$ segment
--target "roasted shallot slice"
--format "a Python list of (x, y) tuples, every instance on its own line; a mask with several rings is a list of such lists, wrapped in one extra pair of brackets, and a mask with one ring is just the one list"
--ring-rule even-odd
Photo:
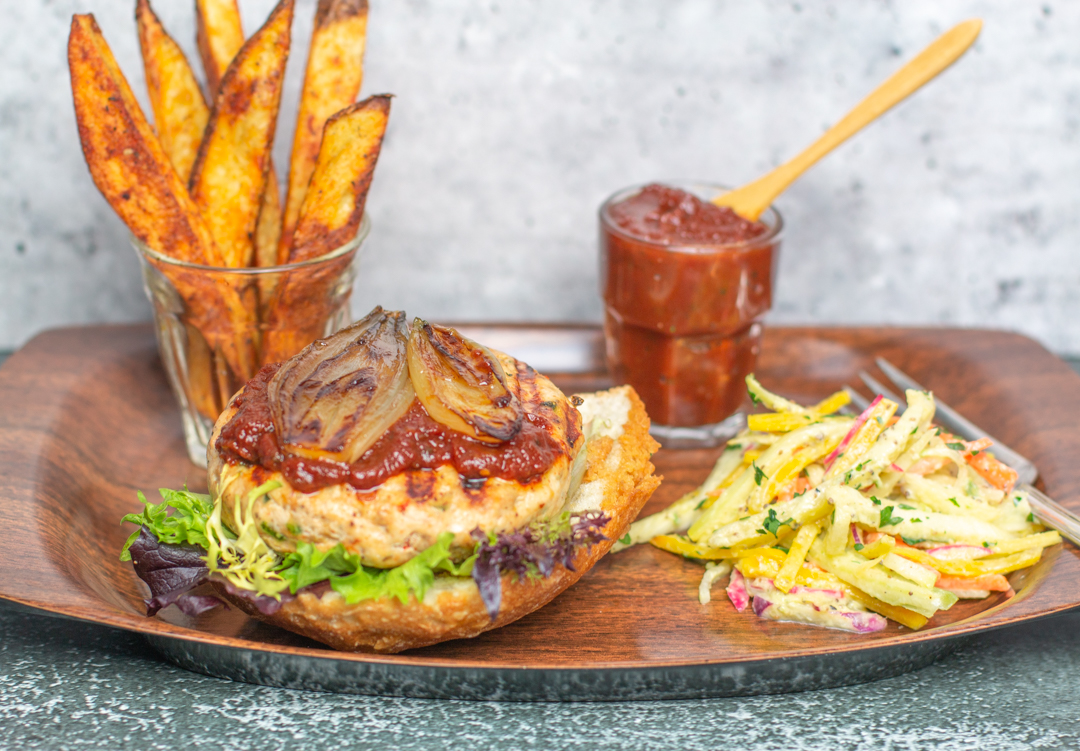
[(408, 328), (404, 313), (376, 307), (368, 316), (331, 336), (317, 341), (283, 364), (268, 385), (268, 395), (275, 427), (283, 450), (293, 455), (352, 463), (361, 457), (409, 407), (414, 397), (406, 356)]
[(520, 430), (523, 412), (518, 398), (507, 387), (506, 376), (498, 359), (486, 348), (464, 337), (455, 330), (416, 319), (408, 343), (409, 373), (417, 396), (431, 417), (447, 427), (486, 443), (496, 444), (511, 440)]

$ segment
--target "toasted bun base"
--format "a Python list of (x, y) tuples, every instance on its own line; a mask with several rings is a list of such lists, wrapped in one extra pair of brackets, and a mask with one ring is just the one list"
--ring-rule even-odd
[(548, 578), (518, 581), (512, 574), (502, 577), (502, 602), (497, 620), (491, 621), (473, 579), (438, 577), (421, 602), (412, 597), (405, 605), (396, 599), (367, 600), (350, 606), (333, 590), (318, 595), (305, 591), (286, 603), (273, 615), (264, 615), (245, 600), (231, 597), (220, 587), (221, 595), (253, 617), (311, 638), (340, 650), (392, 653), (454, 639), (474, 637), (486, 631), (506, 625), (539, 608), (568, 588), (593, 566), (627, 530), (660, 481), (649, 458), (659, 446), (649, 435), (649, 420), (642, 402), (630, 386), (583, 396), (582, 414), (604, 420), (607, 427), (589, 442), (586, 477), (566, 508), (574, 511), (601, 510), (612, 518), (602, 531), (608, 539), (577, 555), (574, 572), (559, 565)]

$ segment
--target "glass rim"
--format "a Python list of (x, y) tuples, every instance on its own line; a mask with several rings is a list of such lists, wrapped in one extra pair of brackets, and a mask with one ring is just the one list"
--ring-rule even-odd
[(776, 242), (780, 237), (784, 228), (784, 221), (778, 210), (771, 204), (757, 220), (766, 226), (766, 232), (750, 239), (726, 243), (704, 241), (700, 242), (681, 241), (667, 244), (629, 232), (615, 224), (610, 217), (611, 206), (640, 192), (647, 186), (655, 184), (678, 188), (693, 194), (703, 201), (711, 200), (702, 196), (702, 192), (713, 191), (718, 195), (731, 190), (730, 187), (704, 180), (676, 179), (672, 180), (655, 180), (621, 189), (609, 196), (601, 205), (598, 212), (601, 223), (604, 228), (619, 236), (636, 242), (671, 251), (680, 251), (699, 252), (703, 249), (739, 250)]
[(355, 236), (330, 252), (312, 259), (293, 263), (262, 267), (220, 267), (194, 263), (174, 258), (151, 248), (134, 235), (130, 236), (131, 243), (141, 255), (165, 265), (199, 271), (206, 273), (223, 273), (250, 276), (257, 276), (287, 272), (319, 265), (342, 257), (357, 249), (370, 234), (371, 222), (368, 214), (365, 210)]

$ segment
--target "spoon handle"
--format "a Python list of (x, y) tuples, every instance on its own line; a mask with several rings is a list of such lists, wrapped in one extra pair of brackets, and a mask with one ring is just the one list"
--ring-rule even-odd
[(972, 19), (959, 24), (943, 34), (866, 97), (841, 120), (830, 128), (817, 140), (797, 156), (756, 181), (713, 199), (717, 205), (730, 207), (741, 216), (754, 220), (796, 179), (820, 159), (872, 121), (917, 90), (949, 66), (965, 52), (977, 38), (982, 26), (981, 19)]

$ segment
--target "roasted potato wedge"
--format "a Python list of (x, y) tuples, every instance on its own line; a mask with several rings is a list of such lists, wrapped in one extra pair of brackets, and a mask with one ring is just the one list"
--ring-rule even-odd
[(147, 121), (92, 15), (77, 15), (73, 17), (68, 49), (74, 104), (82, 148), (94, 182), (134, 235), (147, 245), (180, 260), (201, 264), (220, 265), (221, 258), (210, 232), (154, 131)]
[(221, 79), (230, 64), (243, 45), (245, 40), (242, 28), (240, 12), (237, 0), (196, 0), (196, 39), (211, 95), (216, 93)]
[(189, 323), (185, 325), (187, 347), (186, 347), (188, 387), (186, 391), (198, 411), (210, 419), (216, 419), (226, 404), (220, 400), (215, 373), (216, 369), (213, 353), (200, 331)]
[(278, 253), (282, 219), (282, 211), (279, 182), (272, 163), (267, 176), (266, 186), (261, 202), (254, 241), (255, 247), (254, 265), (261, 267), (272, 266), (278, 264)]
[[(77, 14), (73, 17), (68, 49), (75, 112), (84, 155), (95, 184), (135, 237), (151, 248), (184, 262), (222, 266), (221, 257), (211, 234), (164, 149), (142, 111), (92, 15)], [(189, 312), (188, 318), (237, 375), (251, 372), (255, 358), (255, 347), (246, 333), (250, 313), (237, 292), (225, 285), (210, 286), (190, 272), (175, 272), (162, 267), (181, 295)]]
[(324, 125), (331, 116), (353, 103), (360, 90), (363, 76), (363, 56), (366, 40), (368, 0), (319, 0), (314, 25), (294, 137), (278, 259), (284, 264), (293, 245), (292, 236), (300, 217), (304, 201), (320, 150)]
[(209, 118), (210, 111), (193, 71), (180, 47), (166, 32), (147, 0), (136, 0), (136, 19), (150, 102), (158, 136), (176, 171), (183, 181), (188, 179)]
[[(288, 259), (292, 263), (313, 259), (331, 252), (356, 236), (387, 123), (391, 96), (376, 95), (347, 108), (330, 119), (326, 126), (317, 165), (294, 238), (297, 243)], [(309, 342), (326, 334), (327, 321), (333, 313), (333, 285), (338, 283), (343, 267), (351, 263), (351, 254), (311, 269), (298, 270), (275, 290), (268, 303), (265, 321), (263, 362), (278, 362), (296, 354)]]
[(222, 78), (207, 128), (190, 179), (190, 194), (206, 218), (226, 266), (249, 267), (254, 255), (254, 234), (266, 183), (290, 40), (294, 0), (281, 0), (266, 22), (241, 49)]
[[(236, 0), (196, 0), (197, 32), (197, 41), (211, 94), (216, 94), (220, 80), (245, 41), (239, 8)], [(259, 211), (255, 235), (255, 265), (262, 267), (275, 265), (277, 261), (278, 245), (281, 230), (282, 212), (279, 182), (272, 162)]]
[(319, 257), (342, 245), (355, 235), (360, 223), (388, 122), (391, 95), (375, 95), (343, 110), (327, 122), (316, 168), (312, 176), (294, 235), (288, 262), (294, 263)]

